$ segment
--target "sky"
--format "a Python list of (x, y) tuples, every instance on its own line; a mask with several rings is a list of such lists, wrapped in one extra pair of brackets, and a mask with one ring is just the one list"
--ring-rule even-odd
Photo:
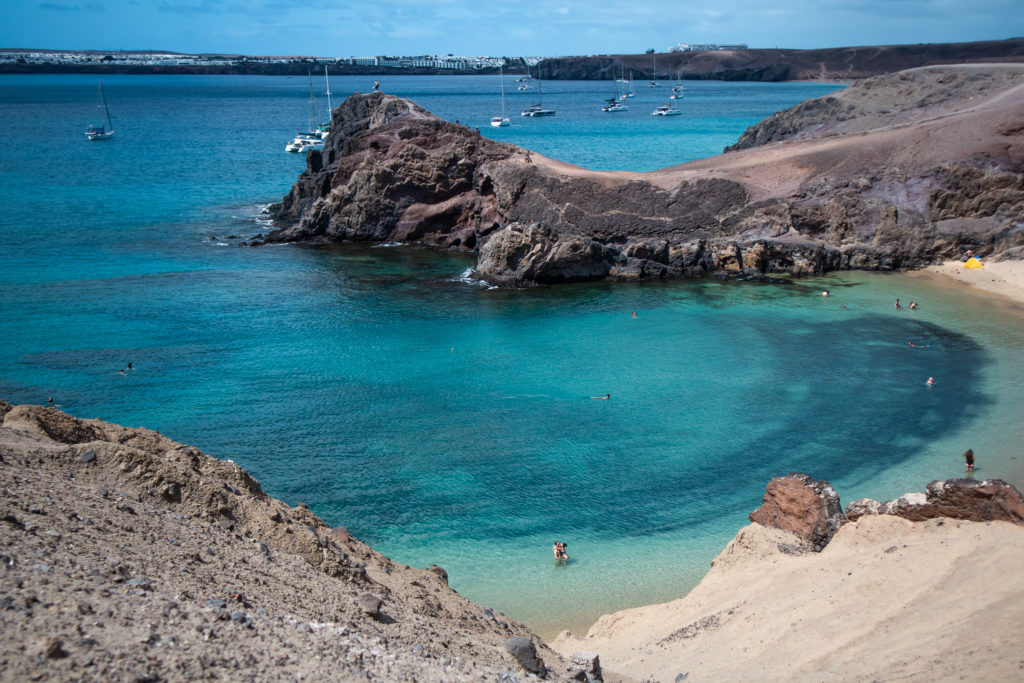
[(994, 40), (1024, 36), (1024, 0), (672, 0), (429, 0), (132, 0), (3, 0), (0, 4), (0, 47), (82, 50), (162, 50), (178, 52), (335, 57), (391, 55), (540, 56), (641, 53), (652, 48), (661, 53), (677, 43), (746, 43), (752, 48), (804, 48)]

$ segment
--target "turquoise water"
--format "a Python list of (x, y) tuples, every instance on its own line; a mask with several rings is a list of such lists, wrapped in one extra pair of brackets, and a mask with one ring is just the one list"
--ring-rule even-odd
[[(834, 482), (846, 503), (859, 496), (890, 497), (962, 471), (959, 453), (972, 446), (979, 455), (979, 477), (1017, 473), (1024, 326), (998, 304), (912, 276), (851, 274), (773, 286), (712, 282), (577, 285), (526, 291), (489, 290), (462, 280), (472, 256), (414, 248), (276, 246), (251, 249), (230, 246), (266, 229), (259, 210), (285, 193), (304, 162), (281, 151), (294, 129), (304, 123), (307, 89), (304, 78), (112, 77), (103, 80), (117, 135), (109, 142), (86, 142), (96, 92), (91, 77), (0, 77), (0, 118), (11, 139), (38, 141), (4, 149), (0, 171), (5, 213), (0, 220), (0, 396), (15, 403), (54, 401), (73, 414), (152, 428), (248, 468), (272, 495), (309, 507), (402, 563), (445, 566), (457, 591), (550, 633), (587, 624), (605, 611), (677, 596), (692, 586), (753, 509), (769, 477), (797, 470)], [(688, 84), (683, 117), (657, 119), (631, 102), (630, 119), (595, 111), (605, 85), (568, 82), (545, 85), (545, 103), (560, 110), (554, 119), (524, 119), (501, 131), (486, 126), (498, 103), (496, 78), (440, 77), (385, 80), (385, 88), (481, 131), (584, 166), (643, 170), (715, 153), (756, 119), (831, 87), (818, 84)], [(556, 568), (549, 549), (556, 538), (567, 542), (572, 562)], [(332, 79), (334, 93), (366, 88), (361, 80)], [(916, 312), (892, 309), (896, 297), (923, 302)]]

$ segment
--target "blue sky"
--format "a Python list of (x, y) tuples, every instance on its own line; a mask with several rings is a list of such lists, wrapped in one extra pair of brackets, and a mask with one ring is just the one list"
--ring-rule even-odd
[(339, 0), (4, 0), (0, 5), (0, 46), (63, 49), (153, 49), (193, 53), (216, 52), (267, 55), (353, 56), (439, 54), (508, 56), (637, 53), (653, 47), (660, 52), (679, 42), (746, 43), (753, 47), (815, 48), (860, 45), (974, 41), (1024, 36), (1024, 0), (701, 0), (552, 0), (521, 3), (510, 0), (369, 0), (362, 2)]

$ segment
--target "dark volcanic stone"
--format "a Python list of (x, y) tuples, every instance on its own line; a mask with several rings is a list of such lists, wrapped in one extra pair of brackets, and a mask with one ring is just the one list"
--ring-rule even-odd
[(543, 674), (545, 670), (543, 663), (538, 658), (535, 644), (528, 638), (518, 636), (509, 638), (502, 643), (505, 648), (527, 672), (538, 674)]

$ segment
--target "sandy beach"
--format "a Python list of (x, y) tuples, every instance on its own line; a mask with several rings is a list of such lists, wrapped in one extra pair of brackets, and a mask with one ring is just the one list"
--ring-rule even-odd
[(602, 617), (582, 640), (565, 631), (551, 646), (565, 655), (580, 649), (598, 652), (604, 667), (639, 680), (681, 681), (760, 680), (1013, 680), (1019, 678), (1024, 659), (1024, 580), (1017, 569), (1024, 560), (1024, 528), (1005, 522), (968, 522), (946, 519), (911, 522), (890, 516), (873, 516), (843, 526), (822, 553), (790, 554), (784, 551), (796, 536), (755, 524), (744, 528), (719, 556), (703, 581), (685, 598), (668, 603), (627, 610)]
[[(934, 273), (947, 278), (957, 285), (971, 288), (987, 295), (993, 295), (1020, 304), (1024, 304), (1024, 261), (1018, 260), (992, 261), (982, 259), (983, 268), (964, 268), (964, 262), (959, 260), (948, 261), (924, 269), (923, 273)], [(1024, 314), (1024, 305), (1018, 310)]]

